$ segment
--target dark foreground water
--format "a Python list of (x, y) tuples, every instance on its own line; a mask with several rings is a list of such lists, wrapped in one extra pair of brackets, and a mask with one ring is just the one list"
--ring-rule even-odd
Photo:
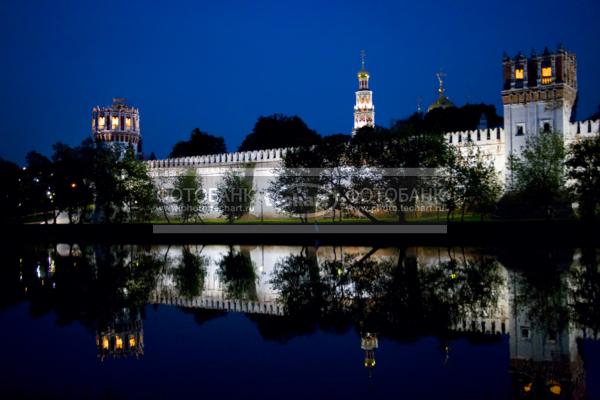
[(6, 249), (0, 276), (0, 342), (3, 346), (0, 376), (1, 397), (101, 397), (146, 398), (197, 397), (287, 399), (325, 398), (546, 399), (600, 398), (600, 342), (596, 341), (600, 320), (600, 260), (598, 249), (540, 249), (406, 248), (195, 245), (169, 246), (124, 246), (57, 244)]

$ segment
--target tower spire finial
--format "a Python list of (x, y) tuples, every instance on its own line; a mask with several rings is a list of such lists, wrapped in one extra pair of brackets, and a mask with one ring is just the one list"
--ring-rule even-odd
[(443, 95), (445, 91), (444, 84), (444, 78), (446, 77), (446, 73), (440, 70), (436, 75), (439, 81), (439, 86), (440, 84), (438, 91), (441, 94), (439, 95)]
[(361, 59), (362, 70), (365, 70), (365, 63), (366, 53), (364, 49), (360, 51), (360, 55)]

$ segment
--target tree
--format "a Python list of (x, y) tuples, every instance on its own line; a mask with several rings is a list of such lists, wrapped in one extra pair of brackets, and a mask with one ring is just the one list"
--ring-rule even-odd
[(529, 205), (541, 211), (543, 216), (550, 218), (552, 214), (559, 210), (566, 197), (564, 164), (565, 152), (563, 139), (561, 135), (553, 132), (541, 132), (528, 138), (520, 156), (511, 155), (508, 160), (510, 173), (509, 187), (511, 191), (518, 193)]
[(179, 213), (183, 223), (186, 223), (189, 219), (198, 218), (202, 221), (200, 216), (205, 210), (205, 194), (203, 190), (202, 182), (201, 178), (196, 176), (196, 171), (193, 169), (187, 169), (185, 173), (177, 177), (173, 191), (174, 196), (178, 205)]
[(319, 162), (317, 152), (310, 148), (302, 147), (288, 150), (284, 157), (283, 166), (278, 168), (274, 171), (275, 176), (267, 190), (276, 208), (294, 217), (300, 218), (302, 223), (307, 223), (309, 214), (314, 214), (316, 210), (320, 187), (319, 183), (320, 179), (315, 167)]
[(447, 210), (447, 221), (449, 222), (451, 214), (460, 208), (461, 212), (461, 221), (464, 221), (465, 210), (471, 210), (480, 213), (481, 218), (492, 211), (500, 195), (502, 189), (492, 161), (487, 159), (477, 148), (469, 144), (464, 149), (450, 148), (442, 180), (442, 187), (444, 191), (443, 202)]
[(239, 151), (247, 151), (264, 149), (309, 146), (317, 143), (320, 137), (318, 133), (308, 127), (300, 117), (296, 116), (289, 117), (282, 114), (274, 114), (270, 116), (263, 116), (259, 117), (252, 131), (243, 141), (238, 150)]
[(233, 223), (237, 219), (248, 213), (254, 199), (255, 193), (252, 187), (251, 181), (248, 177), (244, 177), (232, 171), (227, 171), (217, 189), (217, 206), (222, 215), (226, 217), (229, 223)]
[(35, 214), (40, 213), (44, 214), (53, 209), (53, 168), (52, 162), (46, 156), (34, 151), (30, 151), (26, 156), (27, 167), (21, 172), (21, 189), (23, 195), (21, 199), (22, 208), (27, 214), (31, 213)]
[(148, 173), (146, 165), (135, 157), (133, 150), (129, 149), (126, 153), (121, 162), (121, 179), (120, 181), (123, 186), (124, 196), (123, 195), (124, 205), (128, 211), (130, 221), (143, 222), (148, 220), (153, 216), (158, 205), (157, 191)]
[(20, 168), (15, 164), (9, 161), (0, 158), (0, 221), (5, 222), (9, 221), (13, 222), (19, 219), (22, 215), (23, 202), (24, 194), (22, 190), (22, 173)]
[(90, 157), (93, 156), (93, 144), (90, 139), (82, 143), (79, 147), (73, 148), (59, 142), (53, 146), (52, 164), (53, 174), (53, 195), (54, 204), (59, 212), (66, 211), (68, 215), (69, 221), (72, 224), (76, 218), (80, 223), (85, 219), (88, 208), (93, 202), (93, 190), (92, 185), (94, 177), (90, 165)]
[(579, 213), (583, 219), (592, 219), (599, 215), (600, 209), (600, 136), (593, 137), (574, 144), (569, 151), (566, 163), (567, 168), (567, 175), (570, 181), (569, 189), (573, 197), (579, 204)]
[(227, 151), (223, 137), (215, 136), (205, 132), (200, 131), (197, 127), (190, 133), (190, 139), (186, 141), (179, 141), (174, 145), (169, 157), (171, 158), (195, 156), (203, 155), (224, 153)]

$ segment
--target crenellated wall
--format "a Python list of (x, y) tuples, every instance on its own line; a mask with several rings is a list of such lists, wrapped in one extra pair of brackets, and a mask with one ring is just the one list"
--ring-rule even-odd
[(469, 145), (475, 146), (486, 157), (492, 162), (501, 179), (505, 177), (506, 165), (505, 142), (505, 133), (503, 128), (494, 128), (480, 129), (456, 132), (451, 132), (446, 134), (447, 143), (452, 146), (459, 148), (463, 153), (466, 152)]
[(149, 169), (180, 167), (188, 167), (246, 163), (255, 163), (281, 161), (287, 149), (276, 148), (278, 149), (272, 149), (251, 151), (227, 153), (177, 158), (171, 158), (160, 160), (156, 160), (146, 161)]

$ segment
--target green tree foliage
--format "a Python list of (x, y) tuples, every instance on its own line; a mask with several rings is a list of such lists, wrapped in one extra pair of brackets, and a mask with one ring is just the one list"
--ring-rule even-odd
[(272, 181), (267, 191), (274, 204), (278, 209), (295, 218), (300, 218), (301, 222), (306, 223), (310, 215), (315, 213), (320, 189), (320, 179), (318, 169), (313, 167), (319, 164), (320, 160), (317, 153), (311, 148), (303, 147), (290, 149), (285, 156), (282, 168), (278, 167), (275, 171), (277, 178)]
[(259, 117), (252, 131), (243, 141), (238, 150), (239, 151), (247, 151), (264, 149), (309, 146), (317, 143), (320, 137), (318, 133), (308, 127), (304, 121), (298, 116), (286, 116), (282, 114), (274, 114), (270, 116), (263, 116)]
[(148, 173), (146, 165), (135, 158), (133, 151), (129, 149), (121, 161), (121, 174), (120, 185), (123, 192), (123, 202), (125, 207), (128, 211), (129, 222), (142, 222), (147, 221), (155, 214), (158, 203), (156, 189)]
[(179, 141), (174, 145), (169, 157), (173, 158), (180, 157), (184, 157), (224, 153), (227, 151), (223, 137), (216, 136), (200, 131), (197, 127), (190, 133), (190, 139), (186, 141)]
[(247, 214), (254, 200), (255, 193), (252, 187), (251, 177), (245, 177), (240, 175), (233, 171), (227, 171), (217, 189), (217, 206), (221, 213), (221, 215), (226, 217), (229, 223), (233, 223), (237, 219)]
[(508, 160), (510, 173), (509, 182), (509, 190), (531, 207), (533, 213), (548, 218), (561, 211), (566, 201), (565, 178), (565, 168), (564, 164), (565, 152), (563, 139), (561, 135), (553, 132), (541, 133), (530, 136), (520, 156), (511, 155)]
[(447, 211), (447, 221), (457, 209), (461, 209), (461, 221), (464, 220), (465, 211), (469, 210), (480, 213), (482, 220), (484, 215), (492, 212), (502, 190), (493, 162), (486, 159), (473, 145), (468, 145), (464, 152), (458, 149), (450, 148), (442, 180), (442, 188), (444, 192), (443, 201)]
[(570, 181), (569, 189), (573, 197), (579, 204), (579, 213), (583, 219), (593, 219), (599, 215), (600, 211), (600, 137), (597, 136), (593, 138), (586, 139), (574, 144), (571, 148), (568, 154), (566, 164), (567, 168), (567, 175)]
[(173, 194), (176, 201), (179, 212), (179, 216), (184, 224), (190, 220), (200, 219), (202, 221), (201, 215), (205, 212), (206, 208), (205, 195), (202, 184), (202, 179), (196, 175), (196, 171), (193, 169), (188, 169), (181, 175), (177, 177), (174, 187)]

